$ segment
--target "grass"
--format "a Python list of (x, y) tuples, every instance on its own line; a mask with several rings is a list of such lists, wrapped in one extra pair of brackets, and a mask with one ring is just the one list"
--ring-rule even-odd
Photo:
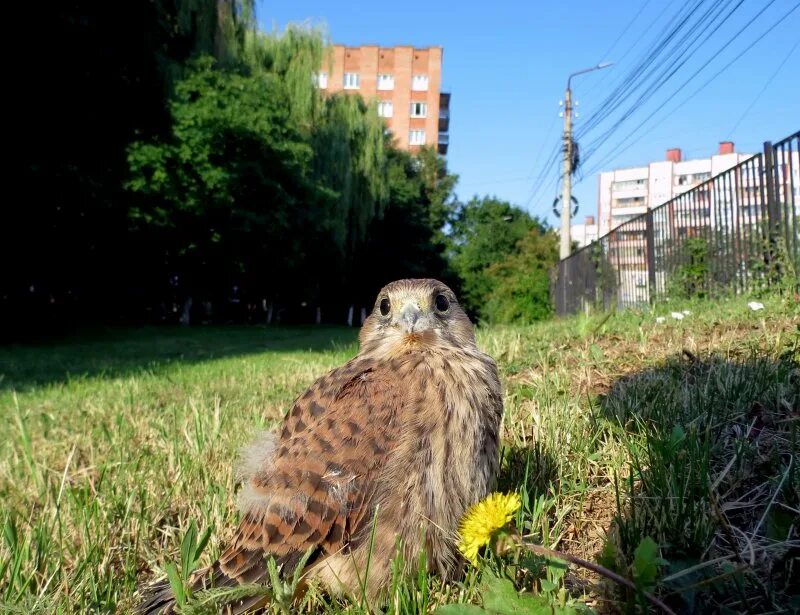
[[(501, 488), (520, 492), (524, 504), (517, 524), (530, 541), (601, 563), (655, 592), (677, 611), (777, 612), (800, 607), (793, 581), (799, 573), (800, 480), (798, 434), (800, 414), (800, 311), (791, 298), (770, 298), (761, 312), (748, 310), (745, 299), (681, 305), (692, 313), (679, 322), (668, 315), (676, 307), (543, 323), (532, 327), (502, 327), (479, 329), (479, 344), (499, 361), (505, 386), (504, 455)], [(336, 328), (248, 328), (110, 330), (45, 345), (0, 348), (0, 501), (0, 610), (19, 612), (129, 612), (137, 585), (179, 562), (183, 538), (212, 531), (198, 564), (206, 565), (217, 556), (236, 525), (232, 468), (238, 449), (258, 431), (273, 426), (292, 401), (315, 378), (356, 353), (356, 331)], [(553, 565), (531, 555), (492, 557), (485, 567), (556, 604), (606, 611), (638, 608), (640, 596), (618, 590), (592, 574)], [(475, 568), (461, 582), (445, 585), (433, 577), (402, 578), (398, 567), (387, 611), (425, 613), (444, 603), (471, 602), (488, 606), (498, 599)], [(367, 604), (333, 599), (311, 590), (301, 608), (307, 612), (367, 612)], [(648, 555), (647, 537), (658, 547)]]

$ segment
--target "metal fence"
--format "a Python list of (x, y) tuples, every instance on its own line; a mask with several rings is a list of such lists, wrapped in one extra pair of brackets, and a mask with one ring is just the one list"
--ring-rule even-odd
[(552, 285), (552, 296), (557, 314), (571, 314), (594, 308), (606, 309), (642, 306), (657, 300), (673, 297), (738, 293), (785, 281), (790, 276), (796, 284), (800, 262), (800, 131), (775, 144), (766, 141), (762, 152), (690, 189), (669, 201), (618, 226), (607, 234), (558, 263)]

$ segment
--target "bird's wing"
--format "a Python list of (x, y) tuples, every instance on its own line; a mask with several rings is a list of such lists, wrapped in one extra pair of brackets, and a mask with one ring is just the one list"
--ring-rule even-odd
[(215, 584), (229, 585), (255, 582), (266, 575), (265, 556), (272, 556), (290, 574), (307, 550), (314, 549), (311, 561), (346, 548), (351, 548), (367, 534), (370, 526), (376, 486), (375, 478), (398, 439), (398, 428), (404, 400), (397, 383), (398, 373), (390, 364), (380, 366), (358, 358), (319, 380), (297, 401), (284, 422), (272, 460), (250, 478), (243, 492), (243, 516), (234, 539), (218, 562)]

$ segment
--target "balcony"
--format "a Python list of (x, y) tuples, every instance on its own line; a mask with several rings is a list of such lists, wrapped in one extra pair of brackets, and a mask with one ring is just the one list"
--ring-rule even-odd
[(440, 109), (439, 114), (439, 124), (438, 128), (440, 132), (447, 132), (449, 129), (449, 122), (450, 118), (449, 109)]
[(439, 133), (438, 138), (438, 153), (442, 155), (446, 155), (448, 150), (449, 142), (449, 134), (445, 133)]
[(439, 109), (439, 132), (447, 132), (449, 128), (450, 113), (449, 112), (451, 94), (446, 92), (440, 92)]

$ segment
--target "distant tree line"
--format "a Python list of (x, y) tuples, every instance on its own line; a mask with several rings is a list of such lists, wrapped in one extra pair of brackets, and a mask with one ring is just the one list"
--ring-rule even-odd
[[(153, 0), (149, 2), (98, 3), (78, 0), (38, 15), (41, 42), (28, 55), (26, 86), (15, 101), (10, 182), (17, 187), (4, 237), (0, 303), (4, 331), (22, 336), (79, 322), (343, 322), (349, 313), (357, 325), (361, 308), (370, 309), (377, 288), (394, 278), (420, 276), (439, 277), (457, 288), (474, 317), (495, 322), (528, 322), (549, 315), (548, 270), (555, 259), (555, 239), (543, 223), (507, 203), (487, 198), (458, 203), (453, 192), (457, 179), (431, 148), (412, 155), (396, 148), (371, 103), (356, 96), (322, 94), (313, 86), (313, 73), (328, 59), (324, 36), (309, 28), (290, 28), (278, 36), (257, 31), (251, 0)], [(35, 67), (47, 78), (29, 79)]]

